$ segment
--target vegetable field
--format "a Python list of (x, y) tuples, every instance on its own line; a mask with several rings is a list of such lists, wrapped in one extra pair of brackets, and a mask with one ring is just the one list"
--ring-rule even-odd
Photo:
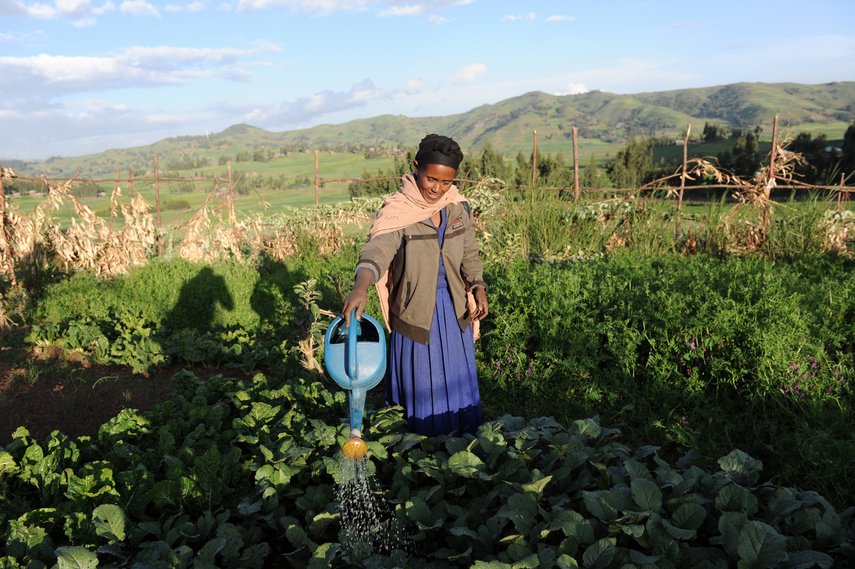
[(851, 210), (832, 202), (790, 202), (768, 212), (748, 205), (735, 218), (719, 203), (677, 219), (667, 201), (636, 198), (573, 202), (559, 196), (501, 193), (486, 181), (470, 191), (478, 222), (492, 309), (475, 350), (487, 420), (475, 436), (427, 438), (408, 433), (400, 409), (384, 407), (381, 394), (370, 392), (365, 426), (368, 454), (364, 467), (377, 524), (354, 536), (340, 498), (353, 481), (338, 451), (348, 435), (346, 395), (323, 373), (321, 335), (349, 285), (366, 223), (376, 205), (368, 200), (275, 217), (261, 224), (202, 215), (186, 231), (195, 237), (156, 250), (156, 234), (146, 231), (146, 208), (129, 205), (122, 230), (83, 207), (74, 211), (79, 229), (53, 231), (49, 211), (15, 222), (16, 284), (3, 283), (4, 333), (22, 350), (51, 347), (78, 361), (122, 367), (145, 383), (171, 370), (168, 400), (144, 412), (130, 404), (88, 435), (34, 435), (23, 425), (0, 435), (0, 567), (66, 568), (121, 567), (597, 567), (845, 567), (855, 563), (855, 436), (852, 432), (855, 365), (855, 285)]

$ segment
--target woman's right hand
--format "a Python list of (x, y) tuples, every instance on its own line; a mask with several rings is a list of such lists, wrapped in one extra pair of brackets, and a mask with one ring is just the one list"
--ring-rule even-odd
[(342, 315), (347, 326), (350, 326), (350, 316), (353, 310), (356, 309), (356, 317), (359, 321), (364, 311), (367, 303), (367, 290), (356, 285), (349, 295), (345, 298), (342, 309)]
[(370, 285), (374, 283), (373, 274), (368, 270), (363, 268), (358, 271), (356, 278), (356, 282), (352, 291), (344, 300), (342, 310), (342, 315), (348, 327), (350, 324), (350, 314), (356, 308), (356, 317), (360, 320), (367, 303), (367, 295)]

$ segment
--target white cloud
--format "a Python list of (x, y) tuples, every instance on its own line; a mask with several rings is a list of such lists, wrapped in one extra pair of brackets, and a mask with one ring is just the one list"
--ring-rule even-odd
[(62, 17), (69, 18), (75, 27), (85, 27), (95, 23), (94, 16), (98, 16), (114, 9), (114, 4), (110, 0), (99, 6), (93, 6), (89, 0), (56, 0), (53, 4), (36, 2), (31, 4), (26, 4), (18, 0), (0, 0), (0, 15), (15, 15), (29, 17), (37, 19), (46, 19), (50, 20)]
[(329, 15), (339, 13), (347, 13), (372, 9), (381, 17), (417, 16), (429, 13), (435, 16), (438, 11), (470, 4), (475, 0), (434, 0), (430, 2), (403, 2), (399, 0), (238, 0), (237, 8), (239, 12), (272, 8), (285, 8), (295, 12), (319, 15)]
[(413, 79), (406, 82), (403, 88), (403, 92), (407, 94), (413, 94), (418, 93), (424, 90), (425, 86), (423, 81), (418, 79)]
[(249, 48), (197, 48), (161, 46), (149, 47), (132, 47), (114, 56), (62, 56), (43, 54), (25, 57), (0, 57), (0, 76), (4, 77), (4, 85), (16, 98), (6, 97), (0, 105), (26, 105), (44, 104), (45, 98), (57, 93), (67, 94), (102, 90), (106, 88), (149, 87), (184, 83), (195, 78), (212, 77), (235, 81), (244, 81), (248, 76), (245, 66), (256, 62), (246, 60), (262, 54), (281, 51), (276, 44), (265, 43)]
[(425, 93), (424, 81), (417, 79), (409, 80), (400, 87), (389, 89), (378, 88), (370, 79), (364, 79), (344, 91), (325, 90), (312, 95), (281, 103), (278, 107), (267, 108), (256, 105), (242, 110), (233, 108), (226, 113), (229, 116), (241, 116), (243, 121), (268, 129), (300, 128), (317, 123), (325, 117), (333, 116), (349, 120), (356, 109), (374, 108), (387, 109), (379, 111), (388, 113), (393, 105), (392, 101), (421, 96)]
[(32, 17), (39, 19), (53, 19), (60, 13), (55, 7), (45, 4), (37, 3), (26, 7), (25, 12)]
[(512, 21), (510, 22), (521, 21), (533, 21), (537, 18), (535, 12), (531, 12), (521, 15), (513, 14), (504, 16), (502, 19), (506, 21)]
[(377, 14), (382, 17), (393, 16), (393, 17), (402, 16), (418, 16), (423, 14), (425, 10), (424, 6), (420, 4), (409, 4), (400, 6), (394, 5), (385, 10), (382, 10)]
[(558, 95), (572, 95), (585, 93), (591, 90), (587, 86), (582, 83), (569, 83), (563, 88), (558, 90), (555, 94)]
[(183, 13), (181, 12), (192, 13), (199, 12), (205, 9), (206, 3), (202, 1), (194, 1), (183, 4), (167, 4), (164, 8), (165, 11), (171, 13)]
[(107, 148), (127, 148), (151, 143), (177, 133), (190, 134), (203, 132), (213, 124), (225, 126), (233, 122), (233, 116), (222, 116), (215, 110), (192, 113), (183, 112), (179, 113), (148, 112), (138, 109), (97, 100), (77, 101), (67, 106), (56, 106), (31, 113), (26, 116), (15, 113), (0, 113), (0, 130), (12, 132), (29, 132), (27, 139), (16, 142), (14, 146), (0, 151), (4, 157), (27, 159), (43, 159), (49, 156), (71, 156), (103, 151)]
[(460, 67), (451, 80), (456, 83), (466, 83), (474, 81), (478, 77), (486, 73), (487, 69), (485, 64), (480, 63), (476, 63)]
[(428, 16), (428, 19), (429, 23), (436, 25), (441, 25), (446, 23), (447, 19), (445, 17), (435, 14), (431, 14), (433, 15)]
[(159, 18), (160, 14), (156, 7), (146, 0), (124, 0), (120, 6), (120, 11), (124, 13), (128, 13), (136, 16), (147, 15)]
[(27, 11), (25, 6), (16, 0), (0, 0), (0, 16), (21, 16), (26, 15)]
[(551, 15), (546, 18), (546, 22), (561, 22), (574, 21), (576, 20), (575, 16), (565, 15)]
[(91, 12), (91, 6), (89, 0), (56, 0), (56, 7), (61, 13), (73, 17), (71, 18), (81, 17)]
[(374, 3), (369, 0), (239, 0), (238, 5), (238, 11), (246, 11), (259, 9), (279, 7), (288, 8), (295, 12), (299, 12), (324, 15), (340, 12), (351, 12), (366, 9), (368, 5)]
[(42, 40), (42, 32), (35, 31), (31, 32), (4, 32), (0, 31), (0, 45), (16, 45), (20, 46)]
[[(276, 110), (268, 112), (255, 108), (248, 112), (258, 122), (265, 125), (279, 127), (286, 125), (304, 124), (320, 116), (362, 106), (371, 101), (384, 98), (390, 98), (392, 94), (376, 87), (371, 80), (366, 79), (351, 86), (349, 91), (339, 91), (325, 90), (310, 96), (283, 103)], [(244, 115), (245, 120), (250, 117)]]

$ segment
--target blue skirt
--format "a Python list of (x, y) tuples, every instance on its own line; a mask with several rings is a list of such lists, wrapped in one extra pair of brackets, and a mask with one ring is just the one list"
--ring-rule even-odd
[(417, 433), (429, 436), (452, 434), (474, 433), (483, 420), (475, 361), (473, 334), (471, 325), (461, 332), (451, 299), (442, 277), (436, 295), (436, 306), (430, 331), (429, 344), (420, 344), (395, 331), (391, 333), (389, 347), (389, 363), (385, 380), (387, 404), (403, 406), (411, 429)]

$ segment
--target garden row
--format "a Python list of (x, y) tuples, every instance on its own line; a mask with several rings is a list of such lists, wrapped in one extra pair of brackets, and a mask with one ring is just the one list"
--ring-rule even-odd
[(738, 449), (720, 458), (713, 469), (700, 468), (689, 455), (671, 464), (653, 446), (629, 447), (621, 443), (619, 433), (587, 418), (563, 425), (549, 418), (524, 419), (507, 415), (485, 423), (475, 436), (428, 438), (408, 433), (399, 408), (385, 409), (368, 414), (369, 458), (366, 464), (380, 524), (363, 532), (361, 541), (345, 534), (340, 504), (341, 488), (353, 483), (336, 452), (349, 430), (340, 420), (345, 402), (341, 390), (333, 394), (321, 384), (294, 377), (274, 378), (258, 374), (249, 380), (199, 379), (188, 371), (175, 375), (175, 399), (145, 416), (128, 409), (102, 426), (97, 436), (70, 439), (57, 432), (38, 442), (21, 428), (0, 454), (0, 566), (8, 568), (182, 567), (555, 567), (757, 567), (826, 568), (855, 558), (852, 508), (841, 512), (817, 493), (780, 487), (762, 481), (761, 463)]

